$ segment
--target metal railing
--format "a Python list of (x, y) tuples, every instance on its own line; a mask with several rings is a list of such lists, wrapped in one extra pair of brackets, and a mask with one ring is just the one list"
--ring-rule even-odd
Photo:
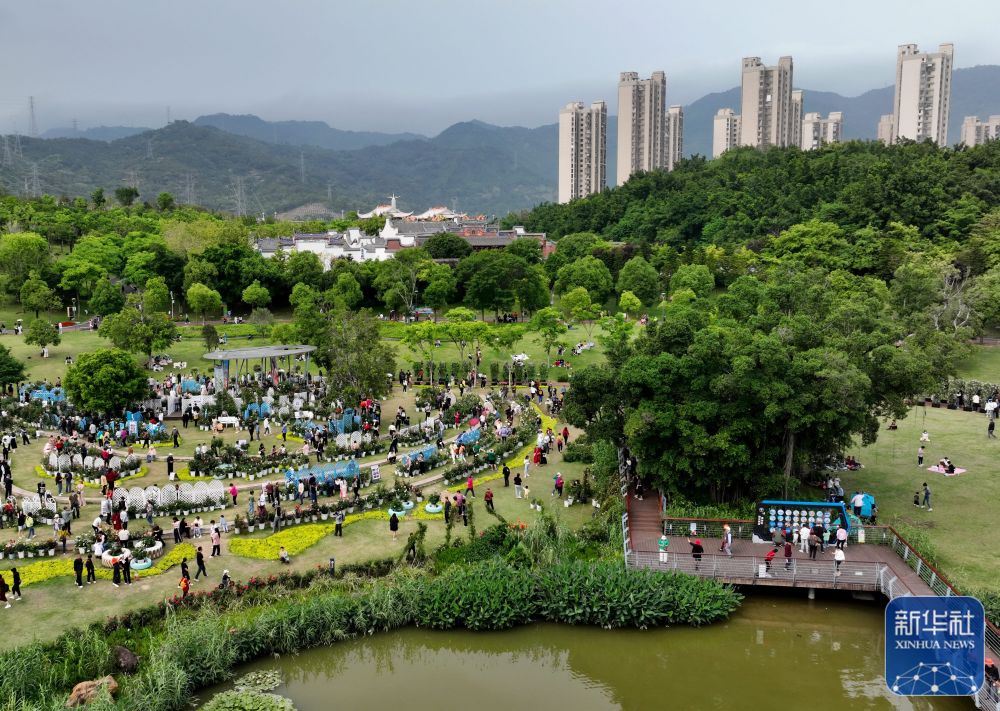
[(677, 572), (724, 581), (739, 581), (743, 584), (754, 584), (759, 580), (781, 581), (793, 586), (809, 586), (817, 584), (824, 584), (834, 588), (878, 590), (885, 564), (872, 562), (843, 562), (838, 570), (834, 561), (824, 560), (792, 559), (787, 565), (783, 558), (776, 558), (768, 563), (763, 556), (729, 556), (714, 554), (703, 554), (700, 560), (694, 559), (690, 553), (668, 553), (665, 561), (658, 552), (632, 551), (626, 558), (626, 567), (651, 569), (666, 572)]

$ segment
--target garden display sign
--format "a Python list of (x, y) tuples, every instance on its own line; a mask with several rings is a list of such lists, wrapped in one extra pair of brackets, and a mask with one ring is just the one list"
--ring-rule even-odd
[(850, 524), (845, 505), (841, 502), (824, 502), (769, 500), (762, 500), (757, 508), (754, 524), (754, 542), (771, 543), (771, 530), (778, 529), (796, 531), (806, 524), (810, 529), (818, 523), (822, 524), (827, 531), (843, 523), (849, 530)]
[(895, 694), (903, 696), (961, 696), (975, 694), (983, 684), (985, 673), (984, 607), (976, 598), (964, 596), (901, 596), (890, 601), (885, 612), (885, 677), (887, 686)]

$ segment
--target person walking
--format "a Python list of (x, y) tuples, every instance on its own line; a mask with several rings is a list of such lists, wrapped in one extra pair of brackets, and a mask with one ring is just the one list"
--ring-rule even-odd
[(931, 502), (931, 491), (927, 482), (923, 482), (923, 499), (921, 507), (926, 507), (928, 511), (932, 511)]
[(338, 510), (335, 514), (334, 518), (335, 526), (335, 537), (343, 537), (342, 529), (345, 518), (345, 516), (342, 510)]
[(513, 480), (515, 491), (515, 497), (519, 499), (523, 498), (523, 492), (522, 479), (519, 472), (517, 475), (516, 473)]
[(113, 574), (112, 583), (115, 588), (119, 588), (121, 580), (121, 557), (116, 557), (112, 559), (112, 568)]
[(12, 600), (22, 600), (21, 589), (21, 577), (17, 568), (13, 567), (11, 569), (12, 579), (11, 588)]
[(470, 474), (467, 479), (465, 492), (466, 496), (475, 497), (474, 484), (473, 476)]
[(921, 444), (918, 448), (917, 454), (918, 464), (917, 462), (918, 467), (922, 467), (924, 459), (925, 453), (925, 447)]
[(495, 513), (493, 501), (494, 495), (491, 489), (488, 488), (484, 496), (485, 505), (488, 511)]
[(864, 495), (860, 491), (856, 491), (851, 500), (851, 503), (853, 507), (854, 515), (860, 518), (864, 502)]
[(210, 536), (212, 545), (211, 557), (221, 556), (221, 533), (218, 527), (213, 525), (212, 527)]
[(444, 496), (444, 520), (446, 524), (450, 521), (450, 516), (451, 514), (452, 504), (451, 500), (448, 496)]
[(692, 557), (694, 561), (694, 567), (696, 571), (698, 571), (704, 550), (701, 539), (695, 539), (693, 543), (689, 537), (686, 541), (690, 544)]
[(841, 525), (837, 530), (836, 535), (836, 547), (842, 551), (846, 545), (848, 538), (848, 532), (845, 526)]
[(834, 552), (835, 568), (835, 575), (840, 577), (841, 573), (840, 569), (842, 563), (846, 560), (846, 556), (844, 550), (838, 547)]
[(551, 496), (557, 496), (561, 499), (563, 494), (564, 480), (561, 474), (558, 471), (554, 477), (554, 488)]
[(88, 553), (84, 565), (86, 572), (86, 581), (88, 585), (96, 583), (96, 578), (95, 569), (91, 553)]
[(204, 555), (201, 546), (198, 546), (196, 554), (196, 572), (194, 580), (197, 581), (203, 573), (207, 578), (208, 576), (207, 570), (205, 566)]
[(176, 426), (172, 428), (171, 437), (172, 435), (173, 448), (179, 448), (179, 431)]
[(505, 488), (509, 487), (511, 471), (507, 463), (504, 463), (502, 470), (504, 482), (504, 486)]
[(182, 599), (186, 598), (189, 592), (190, 586), (190, 580), (186, 573), (182, 573), (182, 577), (178, 586), (182, 591)]
[(814, 531), (810, 530), (807, 538), (809, 558), (812, 560), (816, 559), (819, 546), (819, 539)]
[(399, 520), (397, 514), (393, 512), (389, 520), (389, 527), (392, 534), (392, 540), (395, 541), (397, 540), (398, 531), (399, 527)]
[(784, 569), (787, 571), (791, 569), (793, 557), (793, 546), (791, 541), (786, 540), (784, 544), (784, 550), (785, 564)]
[(988, 423), (987, 432), (987, 437), (993, 439), (991, 438), (996, 438), (995, 431), (994, 433), (995, 427), (995, 420), (990, 419)]
[(530, 475), (531, 456), (526, 454), (523, 460), (523, 476), (526, 477)]
[(84, 567), (84, 563), (81, 556), (77, 555), (73, 562), (73, 567), (77, 588), (82, 590), (83, 586), (82, 578)]
[(4, 603), (5, 610), (11, 607), (11, 605), (7, 598), (8, 585), (2, 574), (0, 574), (0, 602)]
[(668, 556), (669, 540), (665, 534), (662, 534), (658, 542), (659, 560), (660, 563), (668, 563)]
[(720, 551), (729, 557), (732, 557), (732, 536), (730, 524), (724, 524), (722, 534), (722, 539), (720, 549)]

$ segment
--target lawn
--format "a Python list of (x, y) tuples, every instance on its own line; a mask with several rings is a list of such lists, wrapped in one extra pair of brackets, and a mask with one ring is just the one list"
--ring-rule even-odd
[(995, 383), (1000, 382), (1000, 346), (982, 346), (974, 346), (972, 354), (960, 363), (958, 369), (959, 376), (963, 378)]
[[(941, 572), (958, 587), (982, 587), (998, 590), (997, 571), (1000, 567), (1000, 549), (995, 525), (1000, 495), (997, 459), (1000, 454), (1000, 440), (986, 438), (986, 415), (919, 406), (912, 409), (908, 417), (898, 421), (898, 431), (889, 431), (883, 427), (875, 444), (854, 453), (864, 465), (864, 470), (839, 474), (848, 497), (858, 488), (875, 494), (881, 522), (900, 521), (926, 531), (939, 555)], [(967, 473), (954, 477), (944, 477), (925, 468), (946, 456)], [(913, 493), (921, 489), (923, 482), (928, 482), (932, 491), (933, 511), (913, 507)], [(924, 467), (918, 467), (916, 459), (920, 435), (925, 428), (930, 434), (930, 444), (926, 446)]]

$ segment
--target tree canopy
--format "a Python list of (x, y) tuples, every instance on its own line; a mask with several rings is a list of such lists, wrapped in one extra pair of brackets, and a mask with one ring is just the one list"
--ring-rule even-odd
[(75, 363), (68, 368), (64, 381), (66, 392), (70, 400), (84, 412), (120, 415), (124, 409), (137, 404), (148, 397), (150, 391), (146, 374), (129, 353), (119, 349), (100, 349), (92, 352), (80, 354)]

